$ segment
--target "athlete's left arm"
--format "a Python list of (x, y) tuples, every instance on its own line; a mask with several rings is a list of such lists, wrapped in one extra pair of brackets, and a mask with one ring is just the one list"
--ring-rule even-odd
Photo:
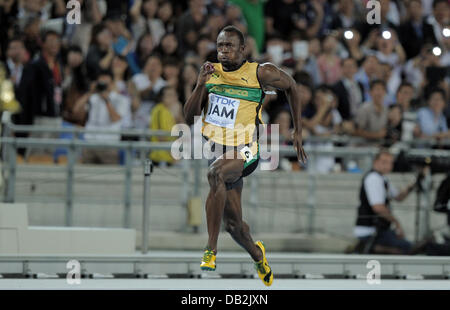
[(307, 156), (302, 146), (302, 133), (301, 110), (301, 104), (300, 97), (297, 90), (296, 84), (293, 78), (285, 72), (274, 65), (270, 63), (265, 63), (260, 65), (257, 74), (258, 74), (258, 78), (263, 87), (268, 86), (285, 91), (292, 113), (294, 124), (294, 132), (293, 143), (298, 155), (298, 159), (306, 164)]

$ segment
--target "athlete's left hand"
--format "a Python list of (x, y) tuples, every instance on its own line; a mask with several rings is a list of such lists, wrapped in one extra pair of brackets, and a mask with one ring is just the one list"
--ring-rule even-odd
[(298, 160), (300, 161), (304, 164), (306, 164), (308, 157), (306, 153), (303, 148), (302, 141), (302, 136), (301, 132), (295, 131), (293, 134), (293, 144), (295, 151), (296, 149)]

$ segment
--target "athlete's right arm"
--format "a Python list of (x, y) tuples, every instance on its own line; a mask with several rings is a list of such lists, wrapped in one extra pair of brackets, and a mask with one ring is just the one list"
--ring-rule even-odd
[(214, 68), (212, 64), (207, 61), (201, 68), (197, 79), (197, 83), (191, 95), (187, 100), (184, 106), (183, 110), (187, 124), (189, 125), (193, 124), (194, 120), (194, 116), (200, 115), (207, 98), (207, 91), (205, 85), (214, 71)]

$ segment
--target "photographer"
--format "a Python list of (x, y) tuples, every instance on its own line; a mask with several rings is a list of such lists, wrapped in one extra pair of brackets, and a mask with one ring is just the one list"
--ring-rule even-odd
[(447, 177), (443, 180), (438, 188), (434, 205), (434, 211), (444, 213), (447, 215), (447, 226), (444, 232), (444, 237), (449, 244), (450, 242), (450, 172), (448, 172)]
[(391, 213), (390, 200), (403, 201), (415, 187), (416, 182), (412, 183), (403, 190), (399, 192), (389, 181), (386, 175), (392, 171), (393, 163), (393, 155), (386, 150), (381, 150), (376, 156), (374, 160), (372, 169), (363, 177), (360, 193), (360, 199), (361, 203), (358, 209), (356, 225), (354, 229), (354, 233), (359, 239), (362, 244), (373, 240), (373, 246), (371, 252), (379, 254), (410, 254), (412, 251), (412, 244), (405, 237), (404, 231), (398, 219)]
[[(102, 70), (99, 74), (96, 82), (92, 87), (90, 92), (79, 100), (74, 109), (74, 113), (80, 114), (84, 114), (87, 119), (85, 128), (89, 130), (114, 131), (119, 131), (124, 123), (131, 118), (131, 104), (128, 98), (116, 92), (113, 82), (113, 76), (111, 70)], [(118, 164), (118, 152), (114, 149), (85, 149), (83, 152), (83, 163), (114, 164)], [(89, 141), (120, 141), (120, 133), (85, 133), (85, 139)]]

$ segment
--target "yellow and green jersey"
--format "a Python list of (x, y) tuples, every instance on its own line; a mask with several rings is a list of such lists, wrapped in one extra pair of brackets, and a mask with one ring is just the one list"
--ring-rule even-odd
[(229, 72), (224, 71), (221, 63), (214, 63), (215, 72), (211, 76), (206, 85), (208, 93), (208, 103), (205, 108), (203, 117), (202, 134), (206, 137), (219, 144), (237, 146), (243, 144), (248, 144), (255, 140), (254, 136), (258, 129), (257, 126), (263, 123), (261, 117), (261, 105), (264, 97), (264, 93), (257, 77), (257, 72), (258, 64), (246, 61), (239, 69)]

